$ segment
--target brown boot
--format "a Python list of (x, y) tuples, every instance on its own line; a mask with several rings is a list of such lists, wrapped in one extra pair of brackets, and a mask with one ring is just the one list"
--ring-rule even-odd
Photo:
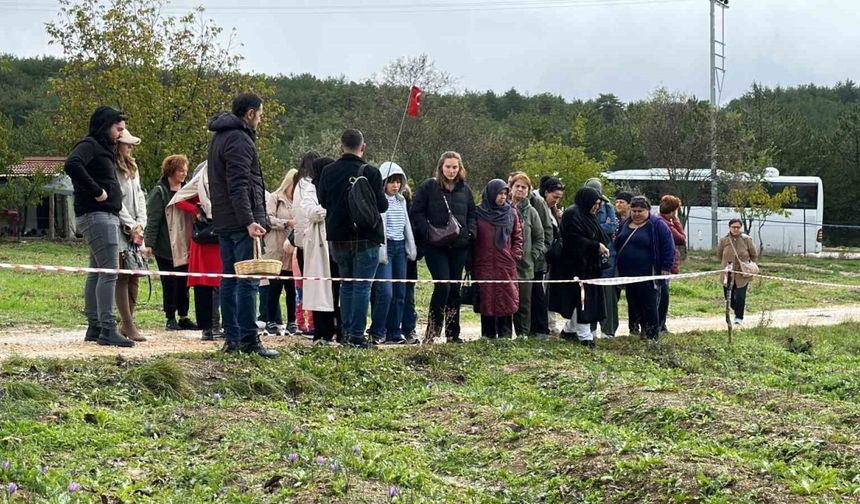
[(129, 275), (119, 275), (117, 282), (115, 299), (117, 307), (121, 320), (118, 329), (122, 335), (133, 341), (139, 342), (146, 341), (145, 337), (141, 336), (137, 328), (134, 323), (134, 309), (136, 304), (137, 284), (137, 278)]

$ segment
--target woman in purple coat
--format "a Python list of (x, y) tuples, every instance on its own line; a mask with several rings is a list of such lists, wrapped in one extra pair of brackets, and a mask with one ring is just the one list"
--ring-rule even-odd
[(481, 315), (481, 333), (483, 338), (511, 338), (513, 318), (519, 307), (519, 296), (517, 280), (517, 262), (522, 258), (523, 248), (522, 225), (517, 212), (507, 201), (508, 189), (507, 184), (499, 179), (493, 179), (486, 186), (482, 195), (482, 201), (477, 208), (477, 237), (473, 243), (472, 274), (475, 280), (508, 280), (504, 283), (479, 284), (479, 304), (477, 309)]

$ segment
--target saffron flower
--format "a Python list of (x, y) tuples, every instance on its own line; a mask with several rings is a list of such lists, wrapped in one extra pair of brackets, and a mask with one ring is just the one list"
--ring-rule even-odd
[(389, 497), (393, 499), (394, 498), (399, 496), (399, 491), (398, 487), (394, 486), (390, 486), (389, 491)]
[(330, 465), (330, 469), (332, 472), (336, 472), (340, 470), (340, 465), (337, 461), (333, 461)]
[(10, 482), (7, 486), (6, 490), (9, 495), (11, 495), (17, 492), (18, 488), (17, 484), (13, 482)]
[(81, 490), (81, 485), (76, 482), (72, 481), (71, 481), (68, 486), (68, 492), (71, 493), (75, 493)]
[(358, 455), (357, 456), (361, 454), (361, 448), (359, 444), (357, 444), (353, 447), (353, 451), (354, 455)]
[(318, 465), (324, 465), (325, 463), (325, 459), (324, 457), (320, 455), (321, 456), (317, 456), (315, 460)]
[(297, 453), (291, 453), (290, 455), (289, 453), (288, 459), (290, 462), (294, 462), (298, 460), (299, 456)]
[(2, 463), (2, 467), (4, 470), (8, 470), (9, 469), (11, 465), (9, 461), (8, 460), (4, 460)]

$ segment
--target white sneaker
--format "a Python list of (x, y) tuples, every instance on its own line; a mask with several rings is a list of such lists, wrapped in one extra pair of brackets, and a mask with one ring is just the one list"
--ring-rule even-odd
[(267, 322), (258, 320), (257, 322), (256, 320), (256, 325), (258, 329), (263, 329), (266, 327), (266, 323)]
[(743, 319), (739, 318), (735, 318), (734, 323), (736, 325), (742, 325), (743, 323)]

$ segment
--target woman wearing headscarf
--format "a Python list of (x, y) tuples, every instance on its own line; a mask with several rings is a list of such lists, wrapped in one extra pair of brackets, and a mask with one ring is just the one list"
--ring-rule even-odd
[[(596, 215), (602, 202), (600, 194), (593, 188), (583, 187), (575, 194), (575, 204), (564, 211), (560, 225), (560, 233), (562, 241), (562, 254), (553, 266), (552, 280), (593, 279), (601, 277), (601, 262), (608, 260), (609, 250), (607, 246), (609, 238), (602, 230), (597, 220)], [(569, 283), (555, 283), (550, 285), (550, 310), (559, 313), (568, 320), (561, 332), (561, 338), (571, 340), (577, 338), (583, 346), (594, 347), (594, 340), (589, 323), (602, 320), (605, 316), (605, 305), (601, 286), (586, 284), (584, 301), (581, 296), (580, 285), (576, 282)]]
[[(650, 214), (651, 202), (644, 196), (635, 196), (630, 202), (630, 216), (619, 228), (615, 243), (617, 253), (617, 267), (620, 276), (631, 277), (670, 274), (675, 255), (675, 246), (672, 234), (661, 217)], [(641, 325), (642, 337), (652, 340), (657, 340), (660, 327), (658, 311), (661, 281), (649, 280), (625, 285), (629, 319), (638, 320)]]
[(472, 266), (471, 270), (474, 280), (506, 280), (506, 283), (479, 283), (479, 305), (478, 310), (481, 315), (481, 333), (483, 338), (511, 338), (513, 327), (513, 315), (517, 312), (519, 305), (519, 297), (517, 281), (517, 263), (523, 256), (522, 226), (518, 213), (507, 200), (509, 190), (506, 183), (500, 179), (493, 179), (487, 185), (482, 194), (482, 202), (476, 207), (477, 225), (477, 235), (473, 245)]

